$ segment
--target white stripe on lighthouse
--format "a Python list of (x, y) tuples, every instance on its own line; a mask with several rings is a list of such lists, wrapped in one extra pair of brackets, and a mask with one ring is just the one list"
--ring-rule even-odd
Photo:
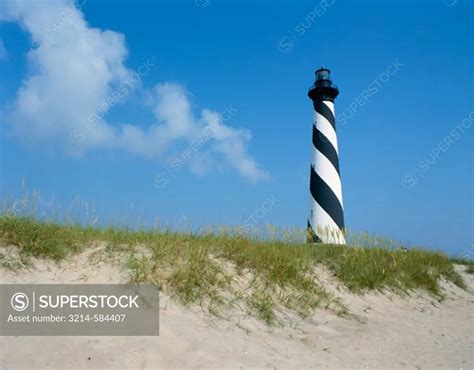
[(326, 100), (323, 101), (323, 102), (331, 111), (334, 116), (335, 116), (334, 103), (330, 101)]

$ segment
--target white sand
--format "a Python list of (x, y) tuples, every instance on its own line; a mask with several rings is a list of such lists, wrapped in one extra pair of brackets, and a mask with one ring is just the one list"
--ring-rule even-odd
[[(338, 287), (326, 271), (320, 269), (325, 281), (357, 317), (344, 319), (324, 311), (317, 312), (311, 320), (301, 320), (289, 316), (285, 328), (270, 329), (253, 318), (235, 316), (229, 321), (213, 319), (199, 310), (180, 307), (165, 296), (161, 298), (160, 337), (0, 337), (0, 369), (35, 368), (65, 369), (74, 368), (271, 368), (287, 369), (302, 368), (353, 368), (474, 369), (474, 294), (445, 283), (447, 299), (441, 303), (423, 293), (416, 294), (404, 299), (392, 294), (370, 294), (363, 296), (355, 296)], [(112, 283), (127, 282), (127, 273), (114, 266), (101, 262), (92, 266), (86, 252), (58, 265), (49, 262), (35, 261), (34, 268), (14, 272), (0, 268), (0, 283)], [(466, 281), (474, 290), (474, 276), (462, 273)]]

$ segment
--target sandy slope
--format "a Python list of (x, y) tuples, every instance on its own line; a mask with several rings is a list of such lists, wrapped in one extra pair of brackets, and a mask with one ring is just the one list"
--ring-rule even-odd
[[(360, 368), (474, 369), (474, 294), (445, 283), (448, 298), (441, 304), (423, 294), (404, 299), (392, 294), (355, 296), (338, 287), (326, 271), (321, 268), (321, 276), (357, 317), (344, 319), (324, 311), (319, 312), (310, 320), (300, 320), (294, 317), (288, 317), (285, 328), (270, 329), (256, 320), (234, 314), (230, 321), (218, 321), (200, 312), (180, 307), (164, 296), (161, 301), (161, 335), (157, 337), (0, 337), (0, 369), (35, 368), (181, 368)], [(86, 252), (58, 265), (37, 260), (33, 269), (13, 272), (0, 268), (0, 283), (115, 283), (127, 281), (127, 274), (115, 266), (101, 262), (92, 266)], [(470, 286), (474, 290), (473, 275), (462, 274)]]

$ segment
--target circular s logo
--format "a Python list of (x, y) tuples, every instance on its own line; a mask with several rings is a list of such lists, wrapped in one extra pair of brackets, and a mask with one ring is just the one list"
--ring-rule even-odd
[(11, 305), (14, 310), (19, 312), (23, 311), (27, 308), (29, 304), (29, 300), (27, 295), (25, 293), (19, 292), (13, 295), (11, 299)]
[(293, 40), (292, 40), (287, 36), (282, 36), (278, 41), (277, 46), (278, 44), (278, 49), (283, 53), (290, 53), (293, 49), (294, 45)]
[(416, 175), (414, 172), (410, 172), (408, 173), (407, 173), (403, 176), (402, 181), (403, 186), (407, 188), (407, 189), (411, 189), (415, 187), (417, 184), (418, 180)]

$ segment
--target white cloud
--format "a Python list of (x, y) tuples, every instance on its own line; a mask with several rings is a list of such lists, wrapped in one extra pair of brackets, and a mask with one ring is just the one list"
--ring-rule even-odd
[(6, 58), (7, 54), (7, 51), (5, 47), (2, 39), (0, 39), (0, 59), (2, 59)]
[(223, 154), (232, 167), (242, 175), (254, 182), (265, 180), (270, 178), (269, 174), (259, 169), (258, 165), (254, 159), (247, 154), (246, 147), (247, 142), (251, 140), (251, 135), (250, 131), (242, 129), (238, 130), (222, 124), (221, 114), (208, 110), (204, 110), (202, 114), (204, 120), (211, 130), (213, 139), (212, 148), (214, 152)]
[(114, 106), (123, 102), (131, 92), (141, 89), (140, 77), (148, 73), (154, 66), (152, 62), (146, 62), (135, 71), (124, 66), (128, 51), (122, 34), (108, 30), (93, 28), (88, 25), (78, 5), (64, 0), (47, 1), (23, 0), (7, 0), (0, 3), (0, 20), (18, 22), (30, 34), (33, 44), (28, 56), (31, 72), (24, 80), (8, 117), (11, 130), (16, 137), (28, 144), (54, 147), (68, 155), (81, 155), (92, 149), (110, 149), (121, 150), (148, 158), (161, 158), (172, 153), (176, 144), (193, 142), (203, 129), (210, 128), (212, 133), (209, 142), (202, 146), (189, 161), (190, 168), (193, 172), (202, 174), (213, 169), (229, 166), (253, 182), (269, 178), (268, 174), (260, 169), (256, 162), (248, 153), (246, 147), (251, 135), (248, 130), (235, 129), (223, 124), (222, 115), (207, 109), (202, 111), (199, 118), (194, 115), (185, 89), (177, 83), (160, 83), (150, 92), (152, 112), (156, 120), (144, 128), (135, 123), (114, 125), (106, 120), (107, 112)]

